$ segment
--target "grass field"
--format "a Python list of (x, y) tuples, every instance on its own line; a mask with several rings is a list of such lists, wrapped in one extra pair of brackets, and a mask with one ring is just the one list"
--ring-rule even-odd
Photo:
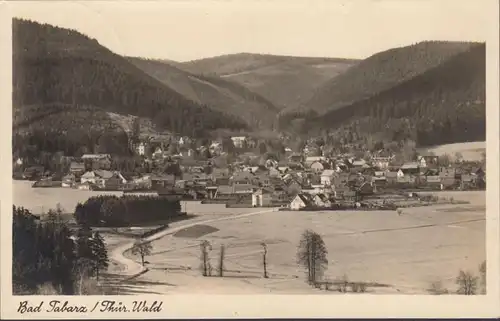
[(464, 160), (469, 161), (480, 161), (484, 155), (482, 155), (486, 150), (486, 142), (470, 142), (466, 143), (461, 143), (449, 144), (437, 146), (430, 148), (425, 149), (425, 151), (433, 152), (436, 156), (447, 154), (453, 158), (457, 152), (462, 154)]
[[(149, 292), (160, 293), (312, 293), (327, 293), (310, 287), (304, 283), (304, 272), (296, 263), (296, 249), (302, 232), (309, 227), (322, 236), (328, 249), (329, 268), (325, 276), (330, 280), (336, 280), (346, 275), (352, 281), (377, 283), (368, 290), (375, 293), (387, 293), (424, 294), (431, 283), (438, 281), (453, 291), (455, 278), (461, 268), (477, 272), (478, 266), (485, 258), (485, 192), (446, 192), (439, 195), (471, 202), (466, 205), (445, 205), (403, 210), (401, 217), (394, 211), (291, 212), (270, 211), (228, 220), (216, 219), (243, 213), (250, 213), (256, 209), (227, 209), (220, 205), (201, 205), (197, 203), (188, 203), (188, 211), (197, 213), (198, 224), (153, 242), (153, 254), (147, 258), (150, 271), (133, 281)], [(211, 262), (216, 270), (220, 244), (226, 245), (225, 277), (202, 277), (200, 271), (200, 251), (199, 244), (203, 239), (212, 243)], [(268, 245), (268, 270), (270, 278), (262, 279), (262, 241)]]

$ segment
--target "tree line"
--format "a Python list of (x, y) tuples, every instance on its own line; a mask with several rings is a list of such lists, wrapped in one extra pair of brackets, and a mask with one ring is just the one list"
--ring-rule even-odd
[(112, 195), (102, 195), (98, 196), (93, 196), (83, 203), (78, 203), (75, 210), (74, 215), (76, 221), (79, 225), (90, 226), (110, 226), (114, 227), (125, 226), (130, 226), (137, 224), (173, 219), (182, 215), (180, 201), (175, 199), (172, 199), (167, 196), (162, 197), (126, 195), (119, 197)]
[(101, 273), (106, 270), (109, 264), (107, 251), (103, 237), (97, 232), (93, 232), (89, 227), (83, 227), (75, 234), (62, 219), (60, 209), (52, 210), (47, 214), (48, 218), (42, 221), (25, 208), (13, 206), (13, 218), (12, 233), (13, 246), (12, 269), (12, 285), (14, 294), (40, 294), (40, 289), (47, 285), (51, 286), (58, 294), (65, 295), (82, 294), (82, 285), (85, 280), (94, 277), (98, 279)]

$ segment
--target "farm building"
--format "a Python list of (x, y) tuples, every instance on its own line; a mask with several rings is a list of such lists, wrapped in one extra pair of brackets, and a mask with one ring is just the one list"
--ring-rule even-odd
[(306, 207), (310, 207), (312, 205), (312, 201), (308, 195), (306, 194), (300, 193), (296, 195), (290, 203), (290, 209), (293, 210), (299, 210)]
[(327, 195), (325, 194), (319, 193), (321, 194), (316, 194), (313, 198), (314, 205), (318, 206), (319, 207), (323, 207), (328, 208), (326, 207), (331, 207), (332, 203)]

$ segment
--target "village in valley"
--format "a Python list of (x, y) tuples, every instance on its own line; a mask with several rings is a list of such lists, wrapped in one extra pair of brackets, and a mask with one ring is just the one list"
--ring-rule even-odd
[[(188, 148), (194, 145), (188, 137), (161, 139), (145, 139), (131, 144), (136, 157), (131, 158), (133, 164), (138, 164), (138, 168), (119, 169), (120, 165), (110, 154), (84, 154), (80, 158), (60, 156), (58, 162), (59, 172), (54, 172), (42, 165), (26, 164), (20, 157), (13, 166), (18, 169), (17, 177), (33, 181), (33, 188), (56, 187), (100, 191), (119, 191), (152, 195), (172, 194), (183, 200), (197, 200), (206, 203), (224, 204), (228, 207), (281, 207), (297, 210), (355, 208), (398, 208), (397, 202), (403, 196), (415, 195), (419, 192), (446, 190), (482, 190), (486, 189), (485, 153), (482, 160), (470, 161), (464, 160), (462, 154), (436, 156), (432, 152), (419, 154), (414, 150), (406, 153), (403, 146), (401, 152), (393, 152), (386, 149), (345, 153), (326, 152), (315, 141), (305, 145), (302, 150), (294, 151), (287, 147), (278, 152), (265, 152), (260, 155), (257, 145), (266, 144), (246, 136), (234, 136), (224, 140), (213, 141), (196, 149)], [(396, 197), (380, 197), (384, 195)]]

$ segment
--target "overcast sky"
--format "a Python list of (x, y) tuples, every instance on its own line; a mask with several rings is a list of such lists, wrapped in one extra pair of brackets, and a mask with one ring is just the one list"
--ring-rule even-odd
[(231, 0), (205, 1), (181, 0), (175, 1), (63, 2), (28, 2), (8, 3), (13, 16), (31, 19), (77, 30), (97, 40), (103, 45), (119, 54), (182, 61), (233, 53), (246, 52), (284, 55), (365, 58), (377, 52), (426, 40), (445, 40), (486, 41), (488, 28), (494, 17), (486, 6), (492, 1), (430, 0), (356, 0), (352, 1), (316, 0), (301, 1), (291, 0)]

